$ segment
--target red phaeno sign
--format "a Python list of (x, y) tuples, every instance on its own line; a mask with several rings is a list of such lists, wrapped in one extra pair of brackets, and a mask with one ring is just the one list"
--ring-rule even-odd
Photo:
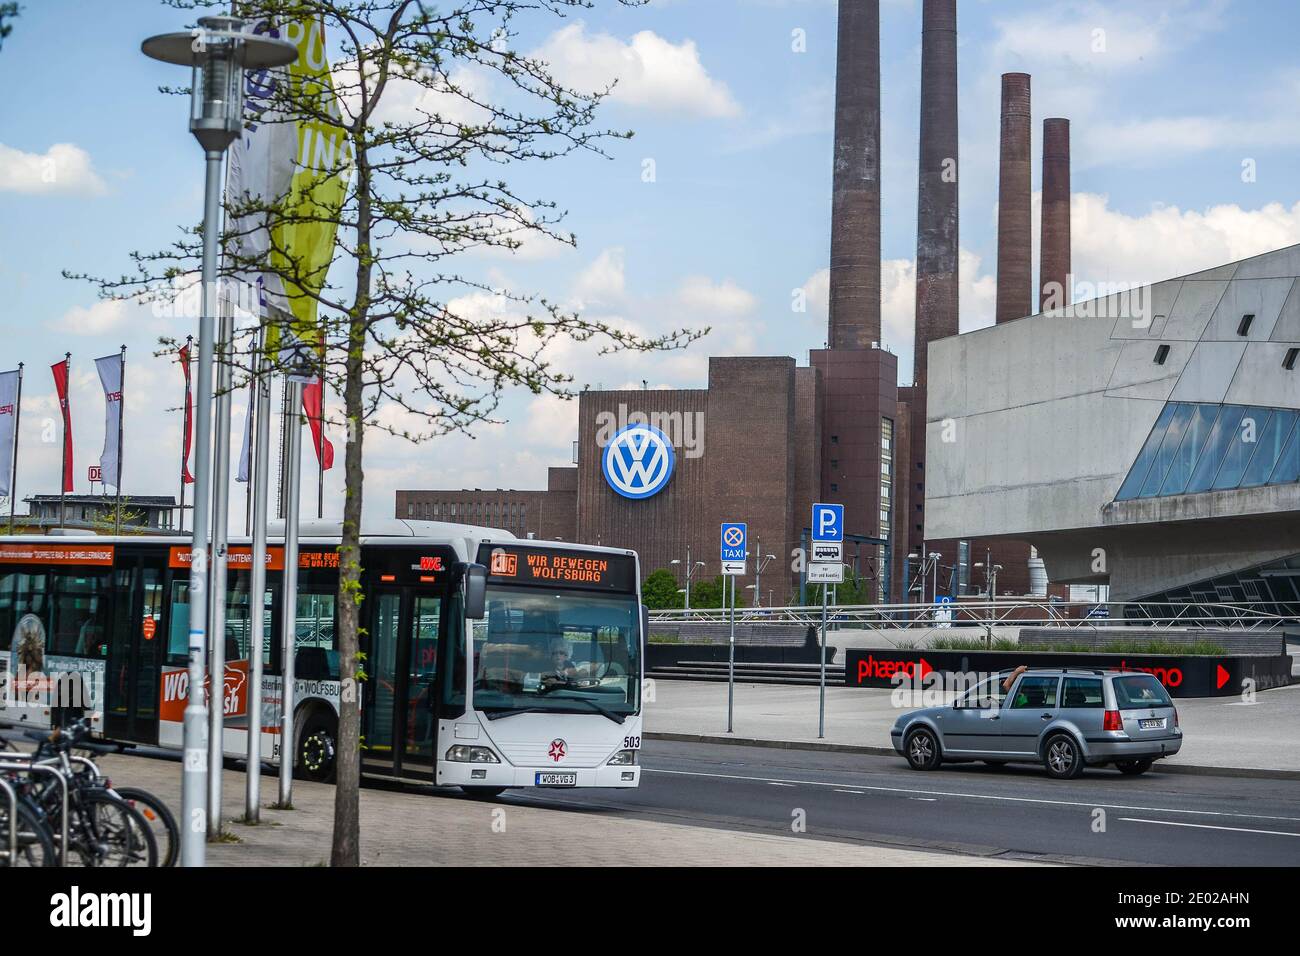
[(858, 661), (857, 678), (859, 682), (866, 679), (874, 678), (889, 679), (898, 673), (902, 673), (911, 678), (925, 677), (934, 670), (929, 663), (923, 658), (916, 662), (893, 660), (876, 660), (872, 654), (865, 659)]

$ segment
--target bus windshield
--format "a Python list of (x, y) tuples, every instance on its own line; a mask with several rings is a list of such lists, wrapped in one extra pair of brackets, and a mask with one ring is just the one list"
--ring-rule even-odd
[[(543, 710), (552, 712), (601, 713), (618, 719), (638, 712), (640, 659), (639, 616), (635, 596), (551, 590), (534, 587), (490, 586), (487, 593), (487, 619), (474, 622), (474, 707), (489, 713)], [(456, 686), (463, 686), (464, 663), (460, 647), (455, 654)]]

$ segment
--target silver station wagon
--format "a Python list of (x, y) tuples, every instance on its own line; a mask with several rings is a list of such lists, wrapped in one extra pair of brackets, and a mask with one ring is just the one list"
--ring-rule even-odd
[(1075, 778), (1086, 767), (1112, 764), (1124, 774), (1143, 774), (1156, 759), (1178, 754), (1182, 741), (1177, 711), (1165, 689), (1155, 677), (1145, 672), (1034, 668), (1009, 678), (1005, 672), (977, 684), (948, 705), (912, 711), (899, 716), (891, 730), (891, 743), (914, 770), (933, 770), (945, 762), (983, 761), (992, 764), (1019, 762), (1042, 763), (1051, 776), (1063, 779)]

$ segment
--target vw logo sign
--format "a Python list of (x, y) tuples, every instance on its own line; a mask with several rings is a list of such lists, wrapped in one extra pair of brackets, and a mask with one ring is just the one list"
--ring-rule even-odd
[(646, 424), (635, 424), (626, 427), (617, 432), (606, 447), (602, 456), (602, 471), (609, 486), (618, 494), (628, 499), (644, 499), (659, 493), (667, 484), (675, 468), (675, 453), (667, 437), (658, 429)]

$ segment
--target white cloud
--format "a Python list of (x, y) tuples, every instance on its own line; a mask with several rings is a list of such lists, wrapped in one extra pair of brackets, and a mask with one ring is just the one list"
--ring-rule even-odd
[(997, 34), (992, 51), (996, 62), (1010, 61), (1047, 66), (1074, 65), (1098, 69), (1134, 67), (1175, 52), (1221, 25), (1226, 0), (1146, 0), (1140, 5), (1124, 2), (1100, 2), (1093, 0), (1036, 4), (1033, 13), (996, 20)]
[(729, 279), (716, 283), (706, 277), (692, 276), (683, 281), (674, 298), (687, 310), (706, 316), (736, 317), (752, 313), (758, 304), (758, 298)]
[(85, 335), (101, 335), (119, 329), (126, 323), (128, 316), (128, 304), (121, 300), (100, 300), (87, 307), (74, 306), (55, 322), (55, 327), (60, 330)]
[(741, 110), (725, 83), (711, 77), (701, 61), (695, 41), (687, 39), (676, 45), (651, 31), (639, 31), (627, 43), (606, 33), (589, 33), (584, 23), (578, 21), (555, 32), (532, 54), (549, 64), (556, 78), (570, 87), (586, 92), (602, 90), (618, 81), (610, 99), (634, 107), (697, 117), (730, 117), (739, 115)]
[(1191, 273), (1300, 242), (1300, 201), (1289, 208), (1277, 202), (1252, 211), (1233, 204), (1216, 205), (1201, 211), (1160, 204), (1142, 215), (1129, 215), (1110, 208), (1108, 196), (1076, 192), (1072, 198), (1073, 271), (1079, 281), (1148, 283)]
[(625, 290), (625, 251), (623, 247), (613, 247), (602, 251), (592, 263), (580, 272), (575, 281), (573, 291), (583, 308), (592, 303), (608, 303), (615, 302), (623, 298)]
[(51, 145), (44, 153), (27, 153), (0, 143), (0, 192), (8, 191), (32, 194), (99, 194), (106, 191), (105, 184), (94, 169), (89, 153), (77, 146), (68, 142)]

